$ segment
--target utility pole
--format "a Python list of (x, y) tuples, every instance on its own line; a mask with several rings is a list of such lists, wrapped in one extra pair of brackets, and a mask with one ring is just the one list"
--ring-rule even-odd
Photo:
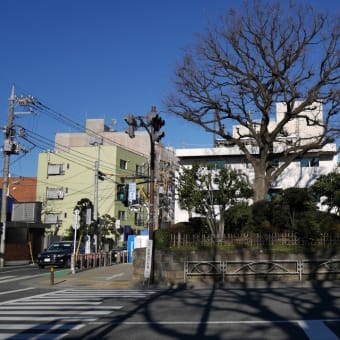
[(149, 239), (152, 240), (154, 231), (158, 226), (158, 216), (155, 205), (157, 199), (155, 189), (155, 182), (157, 178), (155, 174), (156, 152), (155, 144), (159, 142), (161, 138), (163, 138), (165, 134), (161, 129), (164, 126), (165, 122), (157, 113), (155, 106), (152, 106), (151, 110), (145, 117), (141, 116), (135, 116), (131, 114), (128, 115), (124, 118), (128, 125), (128, 129), (126, 131), (129, 135), (130, 139), (135, 137), (135, 130), (141, 127), (145, 128), (149, 135), (150, 139), (150, 196), (149, 200), (150, 204), (149, 211)]
[(1, 203), (1, 216), (0, 221), (1, 225), (0, 234), (0, 268), (4, 267), (5, 249), (6, 230), (7, 214), (7, 195), (9, 183), (9, 177), (10, 155), (13, 154), (18, 154), (20, 150), (19, 144), (14, 141), (15, 134), (14, 123), (14, 118), (15, 114), (14, 110), (16, 101), (21, 106), (27, 106), (35, 102), (35, 98), (31, 96), (17, 98), (15, 95), (15, 87), (13, 83), (11, 90), (11, 94), (9, 100), (9, 104), (8, 121), (7, 126), (4, 127), (4, 142), (3, 151), (4, 155), (3, 172), (2, 200)]
[(94, 140), (90, 142), (90, 144), (98, 147), (98, 150), (97, 159), (94, 164), (95, 169), (94, 173), (94, 205), (93, 209), (94, 209), (93, 213), (94, 227), (94, 235), (93, 235), (95, 247), (95, 252), (97, 252), (98, 248), (98, 234), (97, 236), (98, 230), (98, 196), (99, 198), (98, 186), (100, 158), (100, 147), (103, 143), (103, 141), (102, 137), (98, 137), (96, 136)]
[(140, 127), (145, 128), (150, 138), (150, 177), (149, 222), (149, 236), (148, 245), (146, 249), (145, 264), (144, 278), (148, 279), (149, 283), (153, 282), (154, 274), (154, 232), (158, 227), (158, 213), (156, 209), (156, 201), (158, 204), (158, 194), (155, 190), (155, 182), (158, 178), (155, 173), (156, 164), (156, 151), (155, 144), (159, 142), (161, 138), (163, 138), (165, 134), (161, 129), (166, 122), (157, 114), (156, 107), (152, 106), (150, 111), (146, 117), (138, 116), (136, 117), (130, 114), (125, 117), (125, 120), (130, 128), (126, 131), (131, 139), (135, 137), (135, 130)]
[(14, 85), (12, 85), (11, 94), (9, 101), (8, 123), (4, 131), (5, 135), (3, 152), (4, 152), (3, 180), (2, 192), (1, 211), (1, 219), (2, 229), (0, 247), (0, 268), (4, 267), (5, 245), (6, 226), (7, 216), (7, 194), (9, 178), (9, 174), (10, 154), (13, 153), (13, 139), (14, 135), (13, 130), (14, 112), (15, 98), (15, 90)]
[(97, 253), (98, 245), (98, 238), (97, 234), (98, 222), (98, 185), (99, 165), (99, 160), (97, 160), (96, 162), (95, 160), (95, 165), (94, 192), (94, 210), (93, 214), (94, 224), (94, 237), (93, 235), (95, 246), (95, 253)]

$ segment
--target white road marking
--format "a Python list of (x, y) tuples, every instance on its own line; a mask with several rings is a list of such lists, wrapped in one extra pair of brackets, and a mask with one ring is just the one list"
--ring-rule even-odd
[(11, 290), (2, 292), (0, 292), (0, 295), (15, 293), (23, 291), (31, 290), (35, 289), (34, 287), (31, 287), (27, 288), (19, 289), (15, 290)]
[[(41, 322), (45, 322), (60, 321), (62, 320), (66, 322), (92, 322), (96, 320), (97, 320), (97, 318), (85, 317), (61, 316), (63, 317), (51, 317), (39, 316), (38, 318)], [(9, 316), (7, 317), (0, 317), (0, 321), (21, 321), (25, 322), (30, 321), (37, 321), (37, 317), (23, 316)], [(28, 323), (27, 326), (31, 326)]]
[(89, 305), (81, 306), (72, 306), (70, 307), (50, 305), (32, 305), (28, 306), (19, 304), (21, 305), (11, 305), (1, 306), (0, 304), (0, 313), (2, 309), (3, 310), (5, 311), (14, 310), (18, 311), (18, 309), (27, 311), (36, 310), (41, 310), (45, 311), (54, 310), (61, 310), (65, 312), (65, 313), (71, 311), (75, 310), (80, 311), (85, 310), (89, 310), (89, 308), (92, 310), (117, 310), (123, 308), (122, 306), (87, 306)]
[(120, 277), (124, 275), (124, 273), (119, 273), (115, 274), (109, 277), (106, 277), (106, 280), (111, 280), (115, 278)]
[[(30, 310), (29, 313), (31, 315), (39, 315), (44, 314), (44, 315), (48, 314), (59, 315), (65, 315), (65, 311), (63, 310), (48, 310), (50, 311), (43, 310), (45, 311), (37, 310)], [(87, 315), (91, 314), (96, 315), (105, 315), (111, 313), (111, 311), (103, 310), (91, 310), (89, 311), (87, 310), (82, 312), (82, 315)], [(2, 315), (16, 315), (20, 314), (20, 310), (3, 310), (5, 311), (0, 311), (0, 318), (1, 316)], [(27, 313), (27, 310), (25, 310), (25, 313)]]
[(30, 279), (46, 275), (46, 273), (42, 274), (37, 274), (33, 275), (19, 276), (15, 277), (2, 280), (0, 280), (0, 283), (5, 283), (17, 281), (23, 280)]
[[(50, 301), (34, 301), (27, 300), (23, 301), (20, 301), (11, 303), (11, 305), (21, 306), (22, 305), (51, 305), (52, 302)], [(53, 304), (56, 305), (71, 305), (69, 306), (78, 305), (84, 305), (85, 303), (80, 301), (74, 301), (62, 302), (54, 301)], [(87, 305), (98, 305), (102, 303), (102, 301), (98, 301), (100, 302), (86, 302), (86, 306)]]
[[(297, 324), (303, 330), (310, 340), (340, 340), (325, 324), (325, 322), (340, 322), (340, 319), (328, 319), (326, 320), (278, 320), (274, 321), (266, 320), (233, 321), (204, 321), (206, 322), (198, 321), (154, 321), (150, 322), (146, 321), (124, 321), (120, 320), (116, 321), (111, 321), (111, 324), (128, 325), (194, 325), (206, 324), (207, 325), (240, 325), (245, 324), (249, 325), (264, 324), (268, 324), (272, 325), (279, 324)], [(101, 320), (94, 323), (97, 324), (101, 324)]]
[(0, 281), (7, 279), (17, 277), (13, 275), (9, 275), (11, 276), (0, 276)]
[[(61, 323), (52, 324), (30, 323), (29, 325), (30, 327), (35, 329), (36, 330), (51, 330), (55, 329), (62, 330), (70, 330), (70, 325)], [(11, 324), (6, 324), (1, 326), (2, 331), (3, 330), (26, 330), (27, 328), (27, 324), (23, 324), (19, 323), (18, 324), (14, 323), (9, 323)], [(80, 324), (74, 324), (72, 328), (74, 330), (78, 330), (86, 325)]]
[(322, 320), (306, 320), (302, 321), (297, 322), (299, 325), (303, 330), (309, 338), (311, 340), (317, 340), (321, 339), (326, 340), (339, 340), (339, 338), (326, 326)]

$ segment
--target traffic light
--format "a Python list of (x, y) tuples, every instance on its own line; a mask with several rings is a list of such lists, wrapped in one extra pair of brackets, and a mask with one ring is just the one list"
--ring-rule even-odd
[(138, 127), (138, 125), (136, 119), (132, 114), (128, 114), (128, 115), (124, 117), (124, 119), (128, 125), (128, 129), (125, 130), (126, 134), (127, 132), (130, 138), (134, 138), (135, 136), (135, 132)]
[(127, 132), (130, 138), (134, 138), (135, 136), (135, 130), (136, 130), (134, 126), (130, 125), (129, 124), (128, 129), (125, 130), (126, 134)]
[(129, 187), (129, 185), (127, 184), (119, 184), (117, 187), (117, 200), (121, 201), (125, 206), (128, 206)]
[(4, 225), (3, 222), (0, 222), (0, 235), (3, 234)]
[(152, 118), (151, 122), (152, 132), (152, 138), (153, 142), (159, 142), (165, 135), (166, 134), (162, 131), (160, 131), (163, 126), (165, 125), (165, 121), (157, 114)]
[(152, 138), (153, 136), (153, 141), (159, 142), (165, 135), (166, 134), (162, 131), (157, 131), (153, 133)]
[(165, 122), (157, 113), (152, 119), (151, 124), (153, 128), (155, 131), (159, 131), (165, 124)]

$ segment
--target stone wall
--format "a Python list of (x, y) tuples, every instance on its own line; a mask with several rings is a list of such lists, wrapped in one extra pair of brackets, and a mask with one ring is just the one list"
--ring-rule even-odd
[[(269, 250), (261, 250), (251, 251), (244, 249), (231, 251), (223, 250), (215, 250), (199, 250), (195, 251), (175, 250), (156, 250), (154, 258), (154, 270), (153, 277), (155, 283), (169, 286), (181, 284), (185, 281), (184, 264), (187, 261), (257, 261), (296, 261), (298, 260), (317, 261), (329, 259), (339, 259), (339, 263), (332, 264), (335, 270), (339, 272), (332, 275), (328, 275), (327, 278), (336, 279), (340, 279), (340, 251), (332, 249), (314, 250), (307, 249), (298, 253), (274, 253)], [(144, 283), (145, 252), (145, 248), (134, 249), (133, 258), (133, 279), (135, 283)], [(299, 280), (298, 276), (281, 275), (277, 275), (274, 280)], [(263, 279), (268, 279), (262, 275), (255, 276), (241, 276), (237, 278), (238, 280)], [(200, 281), (208, 281), (211, 277), (202, 278), (201, 276)], [(326, 279), (325, 275), (319, 275), (317, 279)], [(309, 270), (306, 264), (306, 271)], [(308, 278), (305, 275), (304, 279)]]

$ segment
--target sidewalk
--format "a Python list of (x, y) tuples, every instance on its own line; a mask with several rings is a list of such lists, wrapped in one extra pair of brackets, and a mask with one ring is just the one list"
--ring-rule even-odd
[(74, 275), (69, 269), (62, 270), (60, 271), (56, 270), (53, 277), (51, 273), (47, 273), (41, 278), (35, 280), (34, 284), (44, 287), (51, 287), (63, 289), (72, 288), (113, 289), (111, 288), (124, 289), (132, 289), (137, 285), (134, 284), (132, 279), (133, 267), (131, 263), (125, 263), (123, 264), (117, 264), (110, 266), (93, 268), (80, 271), (76, 271)]
[[(30, 284), (46, 288), (69, 289), (69, 288), (86, 289), (148, 289), (149, 287), (133, 280), (133, 267), (132, 263), (123, 263), (105, 267), (100, 267), (79, 271), (74, 274), (71, 273), (70, 269), (56, 270), (54, 276), (53, 285), (51, 279), (51, 274), (48, 272), (42, 276), (31, 280)], [(310, 288), (320, 285), (324, 288), (331, 287), (340, 287), (340, 280), (326, 281), (307, 281), (285, 282), (276, 281), (274, 282), (251, 280), (247, 282), (221, 282), (216, 285), (212, 285), (212, 283), (191, 281), (183, 285), (189, 289), (211, 289), (211, 287), (226, 289), (255, 289), (300, 288)], [(162, 285), (158, 287), (169, 288)]]

